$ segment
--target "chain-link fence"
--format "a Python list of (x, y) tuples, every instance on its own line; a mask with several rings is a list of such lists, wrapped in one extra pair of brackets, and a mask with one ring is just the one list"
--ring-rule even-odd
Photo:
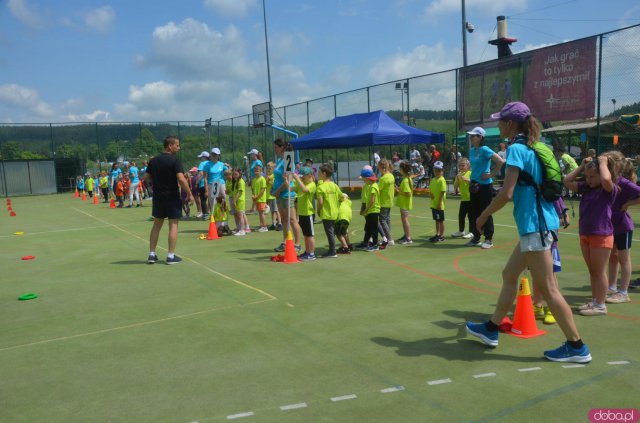
[[(160, 151), (162, 139), (168, 135), (177, 135), (181, 140), (181, 158), (186, 169), (197, 162), (197, 153), (219, 147), (222, 151), (222, 160), (241, 168), (248, 151), (255, 148), (262, 152), (266, 161), (274, 160), (272, 140), (278, 137), (291, 137), (268, 127), (254, 127), (252, 114), (212, 122), (206, 126), (204, 121), (109, 123), (0, 124), (0, 153), (3, 160), (80, 158), (80, 171), (96, 171), (107, 168), (109, 162), (135, 159), (142, 162)], [(448, 161), (454, 144), (463, 155), (468, 150), (467, 139), (457, 137), (464, 132), (459, 108), (460, 84), (460, 68), (390, 82), (273, 109), (274, 123), (302, 136), (318, 128), (334, 117), (383, 109), (393, 118), (413, 126), (445, 134), (445, 144), (440, 148), (443, 160)], [(597, 36), (596, 99), (595, 118), (566, 127), (562, 122), (544, 122), (545, 126), (553, 128), (544, 133), (548, 141), (565, 147), (576, 156), (584, 155), (590, 147), (600, 152), (613, 148), (619, 149), (629, 156), (640, 154), (640, 132), (637, 125), (617, 123), (619, 115), (640, 113), (640, 25), (631, 27)], [(334, 162), (371, 161), (373, 150), (368, 148), (307, 150), (303, 156), (313, 158), (315, 163)], [(395, 152), (402, 158), (407, 158), (410, 146), (384, 146), (379, 149), (380, 156), (391, 157)]]

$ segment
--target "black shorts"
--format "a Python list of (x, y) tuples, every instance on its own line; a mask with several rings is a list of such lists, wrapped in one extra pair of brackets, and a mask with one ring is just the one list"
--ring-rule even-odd
[(302, 232), (305, 237), (310, 237), (314, 236), (314, 232), (313, 215), (309, 215), (311, 216), (298, 216), (298, 221), (301, 228)]
[(201, 201), (201, 204), (206, 204), (207, 199), (206, 196), (206, 190), (204, 186), (198, 188), (198, 195)]
[(337, 220), (335, 226), (335, 235), (338, 236), (346, 236), (348, 231), (349, 223), (347, 220)]
[(632, 241), (633, 231), (629, 231), (621, 234), (614, 235), (614, 243), (618, 251), (619, 250), (626, 250), (631, 248)]
[(434, 220), (437, 222), (442, 222), (446, 219), (445, 218), (444, 210), (439, 210), (431, 208), (433, 220)]
[(182, 206), (180, 196), (178, 192), (173, 193), (154, 193), (152, 201), (152, 217), (162, 219), (166, 218), (171, 219), (180, 219), (182, 216)]

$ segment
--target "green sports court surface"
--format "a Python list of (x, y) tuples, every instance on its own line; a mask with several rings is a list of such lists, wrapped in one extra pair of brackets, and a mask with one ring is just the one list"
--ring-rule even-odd
[[(526, 340), (502, 334), (499, 347), (493, 350), (464, 334), (464, 320), (484, 320), (491, 314), (500, 286), (500, 272), (517, 238), (509, 206), (496, 215), (495, 247), (489, 250), (462, 246), (465, 241), (450, 238), (435, 246), (426, 240), (435, 230), (426, 198), (415, 198), (412, 219), (414, 244), (297, 264), (271, 263), (272, 249), (281, 242), (281, 232), (257, 233), (208, 241), (197, 238), (208, 229), (208, 221), (181, 221), (177, 253), (185, 260), (177, 266), (166, 266), (166, 226), (161, 233), (158, 264), (147, 265), (150, 206), (116, 210), (63, 195), (11, 198), (15, 218), (3, 210), (0, 223), (0, 422), (213, 422), (217, 421), (296, 422), (450, 422), (487, 421), (586, 422), (592, 408), (640, 408), (638, 353), (640, 329), (640, 292), (631, 291), (632, 303), (610, 305), (608, 317), (576, 317), (578, 327), (594, 358), (587, 366), (547, 362), (542, 357), (543, 350), (558, 347), (564, 339), (557, 325), (545, 327), (547, 334)], [(590, 295), (588, 275), (579, 250), (576, 217), (559, 238), (563, 267), (558, 279), (569, 303), (576, 307)], [(457, 230), (458, 199), (447, 200), (447, 235)], [(361, 242), (364, 221), (355, 211), (351, 228), (352, 242)], [(321, 225), (316, 225), (317, 252), (325, 252), (326, 242)], [(391, 218), (395, 239), (402, 235), (397, 208)], [(632, 253), (635, 280), (640, 263), (637, 245)], [(38, 299), (18, 301), (19, 295), (37, 293)], [(257, 225), (257, 215), (250, 215), (251, 225)], [(637, 222), (640, 210), (632, 211)]]

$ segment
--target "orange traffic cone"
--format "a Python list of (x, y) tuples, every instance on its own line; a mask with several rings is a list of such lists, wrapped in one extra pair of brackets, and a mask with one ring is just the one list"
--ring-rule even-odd
[(116, 208), (116, 206), (114, 198), (111, 198), (110, 201), (110, 208), (112, 209)]
[(9, 205), (11, 205), (11, 199), (7, 198), (6, 200), (6, 204)]
[(210, 240), (219, 239), (219, 238), (213, 214), (213, 212), (210, 217), (210, 221), (208, 233), (207, 240)]
[(10, 214), (11, 217), (15, 217), (16, 215), (17, 214), (13, 211), (11, 211)]
[(529, 338), (539, 336), (545, 334), (546, 331), (538, 329), (536, 323), (528, 278), (526, 275), (521, 278), (520, 283), (513, 323), (511, 329), (508, 333), (521, 338)]
[(82, 193), (82, 197), (81, 200), (84, 201), (86, 201), (86, 193), (83, 189)]
[(98, 191), (95, 191), (93, 197), (93, 204), (97, 205), (98, 203), (99, 205), (99, 198)]
[(285, 244), (284, 258), (283, 263), (297, 263), (301, 261), (298, 259), (292, 233), (290, 229), (287, 234), (287, 238)]
[(13, 211), (12, 208), (13, 207), (9, 204), (7, 207), (7, 211)]
[(79, 198), (79, 194), (77, 186), (76, 185), (74, 197), (77, 198)]

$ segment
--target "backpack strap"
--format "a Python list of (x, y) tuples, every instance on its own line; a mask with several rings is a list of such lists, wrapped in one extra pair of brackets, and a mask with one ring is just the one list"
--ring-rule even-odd
[[(531, 186), (535, 189), (536, 209), (538, 216), (539, 235), (543, 246), (545, 246), (545, 237), (550, 231), (545, 220), (541, 202), (542, 193), (539, 185), (535, 181), (530, 173), (523, 170), (519, 172), (518, 182)], [(537, 155), (534, 149), (529, 146), (527, 138), (523, 134), (519, 134), (512, 139), (512, 144), (516, 143), (524, 145), (533, 152), (536, 159), (542, 168), (544, 165)]]

